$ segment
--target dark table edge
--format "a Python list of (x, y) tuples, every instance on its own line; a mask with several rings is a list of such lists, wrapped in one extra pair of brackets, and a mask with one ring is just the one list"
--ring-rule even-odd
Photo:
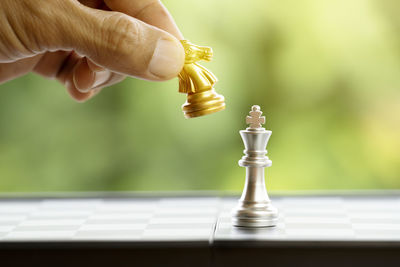
[(108, 249), (114, 249), (137, 248), (145, 249), (148, 248), (159, 248), (161, 249), (166, 247), (173, 248), (206, 248), (210, 247), (210, 243), (206, 240), (190, 241), (162, 241), (158, 240), (150, 241), (134, 241), (136, 240), (128, 241), (62, 241), (58, 241), (45, 240), (41, 241), (0, 241), (0, 250), (5, 249), (72, 249), (76, 248), (83, 249), (87, 248), (94, 249), (92, 248), (101, 249), (101, 248)]
[(100, 248), (111, 249), (136, 248), (163, 248), (167, 247), (172, 248), (209, 248), (214, 247), (216, 248), (223, 247), (230, 248), (228, 247), (237, 248), (244, 247), (248, 248), (252, 247), (269, 248), (351, 248), (400, 248), (400, 241), (388, 241), (384, 240), (380, 241), (348, 241), (344, 240), (330, 241), (316, 241), (274, 240), (270, 241), (260, 240), (256, 241), (252, 240), (225, 240), (222, 239), (212, 242), (204, 240), (192, 241), (162, 241), (158, 240), (150, 241), (45, 241), (4, 241), (0, 242), (0, 249), (55, 249), (66, 248), (70, 249), (77, 248), (81, 249), (90, 248), (102, 249)]
[(213, 241), (213, 247), (233, 247), (237, 248), (242, 247), (246, 247), (279, 248), (283, 247), (288, 248), (341, 248), (372, 248), (376, 247), (383, 248), (400, 248), (400, 241), (382, 240), (350, 241), (346, 240), (324, 241), (316, 240), (314, 241), (294, 240), (233, 240), (235, 241), (229, 240), (219, 239)]

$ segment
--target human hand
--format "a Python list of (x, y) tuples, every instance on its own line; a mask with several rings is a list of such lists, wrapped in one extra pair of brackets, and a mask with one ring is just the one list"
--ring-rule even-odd
[(32, 71), (48, 78), (55, 78), (65, 85), (70, 95), (78, 101), (85, 101), (97, 93), (104, 87), (120, 82), (126, 75), (154, 81), (160, 81), (170, 79), (177, 76), (183, 66), (184, 60), (184, 51), (178, 40), (183, 38), (181, 34), (170, 15), (160, 1), (147, 0), (0, 0), (0, 64), (0, 83), (20, 76)]

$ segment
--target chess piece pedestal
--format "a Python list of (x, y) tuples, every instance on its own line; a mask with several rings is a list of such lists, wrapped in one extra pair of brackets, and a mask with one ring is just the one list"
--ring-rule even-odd
[(213, 88), (210, 88), (210, 90), (188, 94), (186, 103), (182, 105), (182, 109), (186, 118), (191, 118), (206, 115), (225, 109), (225, 105), (224, 98), (222, 95), (217, 94)]
[(272, 165), (272, 161), (266, 156), (267, 152), (266, 147), (272, 132), (260, 127), (256, 128), (249, 127), (245, 130), (239, 131), (245, 146), (244, 154), (245, 154), (239, 162), (239, 166), (246, 167), (246, 180), (244, 190), (237, 206), (232, 211), (232, 221), (234, 226), (249, 227), (268, 227), (277, 225), (278, 213), (276, 208), (272, 206), (271, 202), (268, 196), (265, 184), (264, 168)]

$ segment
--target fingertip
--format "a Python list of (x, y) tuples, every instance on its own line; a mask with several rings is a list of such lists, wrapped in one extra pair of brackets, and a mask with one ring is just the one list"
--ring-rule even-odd
[(69, 94), (76, 102), (81, 103), (85, 102), (86, 101), (92, 97), (93, 93), (92, 91), (86, 92), (80, 92), (73, 83), (66, 83), (67, 91)]
[(83, 93), (87, 93), (91, 90), (104, 84), (108, 81), (111, 75), (110, 71), (96, 65), (86, 58), (83, 58), (77, 65), (74, 70), (73, 75), (73, 81), (76, 88), (79, 92)]
[(89, 66), (86, 58), (82, 58), (76, 65), (73, 72), (73, 82), (75, 87), (79, 92), (83, 93), (87, 93), (92, 88), (95, 81), (95, 72), (91, 70)]

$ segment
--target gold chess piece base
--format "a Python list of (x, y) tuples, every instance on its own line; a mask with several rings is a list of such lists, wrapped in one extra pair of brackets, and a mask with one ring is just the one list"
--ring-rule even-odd
[(216, 93), (214, 89), (212, 89), (205, 91), (192, 93), (188, 93), (187, 97), (187, 101), (182, 105), (182, 109), (186, 118), (192, 118), (201, 116), (206, 115), (220, 111), (225, 109), (225, 104), (224, 97), (221, 95)]

